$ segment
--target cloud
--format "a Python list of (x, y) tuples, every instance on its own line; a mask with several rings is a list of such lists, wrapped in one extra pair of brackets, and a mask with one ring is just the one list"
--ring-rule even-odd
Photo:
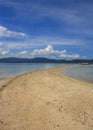
[(89, 37), (93, 36), (93, 29), (91, 28), (82, 28), (82, 26), (80, 30), (80, 28), (74, 28), (72, 29), (70, 28), (66, 30), (70, 33), (77, 34), (79, 36), (80, 35), (81, 36), (85, 36), (86, 39), (87, 37), (91, 36)]
[[(93, 9), (92, 4), (93, 6), (93, 1), (80, 1), (76, 2), (72, 0), (70, 2), (67, 0), (62, 1), (58, 0), (58, 2), (54, 2), (57, 0), (51, 1), (53, 0), (47, 1), (42, 1), (44, 0), (36, 1), (29, 1), (23, 2), (16, 0), (17, 1), (9, 0), (0, 0), (0, 4), (2, 5), (6, 5), (4, 6), (10, 8), (16, 13), (14, 13), (14, 17), (17, 17), (21, 22), (32, 23), (36, 23), (45, 22), (46, 19), (52, 20), (55, 24), (56, 26), (56, 23), (60, 25), (60, 29), (63, 30), (63, 34), (64, 33), (63, 24), (65, 29), (70, 35), (70, 31), (69, 33), (68, 29), (74, 30), (78, 29), (81, 34), (81, 31), (84, 30), (82, 33), (82, 35), (87, 35), (92, 34), (92, 31), (93, 29), (91, 28), (93, 24)], [(72, 34), (77, 34), (77, 31), (72, 32), (71, 30)], [(31, 16), (33, 17), (29, 17), (29, 13)], [(87, 31), (87, 27), (88, 29), (88, 34)], [(0, 18), (3, 19), (3, 18), (4, 17)]]
[(73, 59), (84, 58), (84, 56), (80, 56), (80, 54), (76, 53), (71, 54), (66, 50), (58, 50), (54, 49), (52, 45), (49, 45), (45, 48), (41, 49), (34, 49), (33, 51), (29, 50), (28, 52), (28, 50), (18, 51), (13, 52), (10, 50), (5, 49), (4, 51), (4, 49), (0, 49), (0, 57), (14, 57), (25, 58), (29, 58), (44, 57), (54, 59)]
[(54, 46), (52, 45), (56, 45), (63, 46), (61, 45), (69, 46), (67, 45), (72, 46), (72, 45), (75, 46), (80, 46), (84, 44), (85, 46), (86, 41), (85, 41), (78, 39), (68, 39), (57, 37), (30, 37), (32, 38), (24, 39), (24, 41), (1, 41), (0, 44), (1, 44), (0, 47), (5, 50), (5, 49), (12, 50), (19, 50), (17, 51), (24, 50), (31, 50), (37, 48), (39, 48), (50, 45)]
[[(53, 0), (47, 1), (42, 1), (44, 0), (36, 1), (29, 1), (23, 2), (16, 0), (17, 1), (9, 0), (0, 0), (0, 4), (5, 5), (7, 7), (12, 7), (13, 9), (16, 13), (17, 17), (21, 20), (31, 20), (35, 22), (39, 21), (40, 20), (48, 17), (49, 18), (57, 20), (59, 22), (65, 21), (66, 22), (70, 24), (82, 24), (82, 26), (85, 22), (87, 26), (87, 23), (92, 24), (93, 20), (93, 6), (92, 8), (93, 2), (91, 1), (92, 2), (86, 1), (82, 1), (76, 2), (72, 0), (69, 2), (68, 0), (66, 1), (61, 0), (63, 1), (58, 0), (58, 2), (54, 2), (57, 0), (51, 1)], [(29, 14), (34, 17), (33, 18), (28, 16), (30, 15)], [(24, 15), (26, 17), (21, 17)], [(37, 20), (35, 21), (35, 19), (39, 19)]]
[(66, 58), (71, 59), (75, 59), (80, 58), (80, 55), (78, 54), (67, 54), (69, 53), (65, 50), (60, 50), (62, 51), (56, 50), (54, 50), (53, 46), (49, 45), (44, 49), (35, 49), (31, 54), (32, 57), (41, 57), (54, 58), (64, 58), (68, 59)]
[(7, 56), (7, 53), (8, 55), (10, 51), (8, 50), (0, 50), (0, 56)]
[(20, 55), (24, 55), (28, 53), (27, 51), (22, 51), (18, 54)]
[(63, 58), (68, 58), (75, 59), (80, 58), (80, 55), (78, 54), (73, 54), (71, 55), (69, 54), (64, 53), (62, 54), (58, 57)]
[(83, 40), (79, 39), (74, 39), (73, 37), (73, 39), (61, 37), (47, 37), (41, 36), (43, 37), (35, 37), (31, 38), (31, 43), (34, 45), (38, 44), (36, 45), (40, 44), (41, 45), (50, 45), (48, 44), (55, 45), (81, 45), (85, 42)]
[(24, 33), (20, 32), (11, 31), (7, 28), (3, 26), (0, 26), (0, 37), (25, 37), (28, 36)]

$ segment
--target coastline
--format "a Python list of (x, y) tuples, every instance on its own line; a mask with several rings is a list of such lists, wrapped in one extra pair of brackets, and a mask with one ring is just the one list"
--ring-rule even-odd
[(63, 74), (59, 72), (70, 67), (67, 66), (63, 67), (62, 65), (62, 67), (58, 67), (50, 69), (40, 70), (33, 72), (20, 75), (13, 78), (3, 85), (0, 90), (0, 128), (3, 130), (38, 130), (58, 130), (62, 130), (60, 129), (67, 130), (84, 130), (93, 129), (93, 84), (82, 81), (63, 75)]

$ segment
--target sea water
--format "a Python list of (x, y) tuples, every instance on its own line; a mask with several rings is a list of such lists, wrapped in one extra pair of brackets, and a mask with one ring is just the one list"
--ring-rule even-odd
[(31, 72), (42, 69), (52, 68), (62, 66), (72, 66), (72, 68), (68, 69), (62, 71), (62, 73), (68, 76), (70, 76), (77, 79), (86, 81), (91, 82), (93, 83), (93, 65), (80, 66), (80, 65), (67, 64), (51, 63), (0, 63), (0, 85), (2, 82), (3, 81), (8, 78), (15, 77), (15, 76), (30, 72)]
[(77, 79), (89, 82), (93, 83), (93, 65), (75, 65), (70, 68), (62, 71), (63, 74)]
[(67, 65), (65, 64), (60, 64), (54, 63), (56, 64), (52, 63), (0, 63), (0, 83), (5, 79), (17, 76), (18, 75), (24, 74), (25, 73), (32, 72), (37, 70), (51, 68), (61, 66)]

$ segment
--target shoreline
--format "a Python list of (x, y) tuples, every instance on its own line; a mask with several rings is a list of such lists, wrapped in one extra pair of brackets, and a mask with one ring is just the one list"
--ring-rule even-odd
[[(1, 80), (1, 82), (0, 82), (0, 89), (3, 85), (8, 85), (12, 80), (15, 80), (15, 79), (24, 75), (30, 74), (35, 72), (46, 71), (47, 70), (57, 69), (58, 68), (59, 69), (59, 68), (63, 68), (59, 70), (59, 74), (61, 74), (61, 77), (63, 75), (65, 77), (69, 79), (72, 79), (78, 81), (78, 82), (84, 82), (85, 83), (93, 84), (92, 82), (89, 81), (83, 80), (82, 79), (81, 80), (77, 78), (75, 78), (71, 76), (66, 75), (66, 74), (62, 73), (62, 71), (73, 67), (72, 66), (60, 66), (60, 67), (58, 66), (59, 67), (47, 68), (47, 69), (40, 69), (40, 70), (32, 71), (32, 72), (26, 72), (27, 73), (19, 74), (20, 75), (12, 76), (13, 77), (6, 78)], [(64, 68), (64, 69), (63, 69)]]
[(50, 130), (48, 129), (55, 130), (62, 130), (60, 129), (67, 130), (84, 130), (93, 129), (93, 84), (75, 79), (71, 77), (66, 76), (59, 71), (61, 71), (70, 67), (68, 66), (61, 66), (63, 67), (59, 67), (48, 69), (40, 70), (16, 76), (16, 77), (11, 79), (6, 83), (4, 84), (0, 90), (0, 128), (3, 130)]
[[(63, 69), (62, 74), (68, 77), (70, 77), (77, 80), (88, 83), (92, 83), (93, 85), (93, 79), (92, 81), (93, 78), (89, 77), (87, 78), (85, 77), (84, 79), (84, 76), (83, 76), (81, 76), (82, 74), (83, 73), (83, 75), (85, 74), (82, 72), (82, 69), (80, 73), (79, 71), (80, 74), (81, 72), (81, 75), (79, 76), (78, 74), (74, 75), (75, 74), (68, 74), (71, 73), (72, 70), (73, 72), (73, 67), (71, 65), (71, 69), (67, 71), (68, 70), (64, 70)], [(78, 72), (75, 72), (74, 70), (74, 73), (78, 73)], [(90, 74), (88, 72), (88, 75), (87, 76)], [(75, 70), (77, 69), (76, 67)], [(92, 74), (93, 76), (93, 71)], [(85, 75), (87, 74), (86, 72)]]
[[(32, 71), (33, 72), (28, 72), (14, 76), (10, 76), (12, 77), (2, 79), (0, 84), (0, 88), (4, 85), (8, 85), (12, 80), (16, 80), (15, 79), (24, 75), (30, 74), (35, 72), (48, 70), (52, 69), (56, 69), (61, 67), (54, 67), (52, 68), (43, 69)], [(71, 66), (70, 66), (63, 66), (60, 68), (66, 67), (68, 67), (64, 69), (71, 68)], [(64, 75), (63, 73), (62, 75)], [(67, 77), (69, 77), (68, 75)], [(60, 71), (59, 72), (60, 74)]]
[[(19, 74), (14, 76), (10, 76), (6, 78), (2, 78), (0, 81), (0, 87), (2, 87), (2, 85), (6, 84), (11, 80), (17, 78), (15, 77), (19, 77), (26, 74), (30, 74), (31, 73), (40, 71), (45, 70), (57, 68), (61, 67), (65, 67), (63, 66), (59, 66), (57, 67), (50, 68), (42, 69), (34, 70), (30, 72), (26, 72), (22, 74), (22, 73)], [(41, 63), (40, 62), (40, 64), (41, 64)], [(69, 67), (70, 67), (70, 66), (69, 65)]]

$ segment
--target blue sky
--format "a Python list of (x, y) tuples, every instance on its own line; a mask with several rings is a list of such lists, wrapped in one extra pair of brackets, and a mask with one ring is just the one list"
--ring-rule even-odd
[(63, 59), (73, 59), (82, 58), (93, 59), (93, 0), (0, 0), (0, 58), (5, 57), (25, 57), (29, 58), (38, 57), (43, 57)]

